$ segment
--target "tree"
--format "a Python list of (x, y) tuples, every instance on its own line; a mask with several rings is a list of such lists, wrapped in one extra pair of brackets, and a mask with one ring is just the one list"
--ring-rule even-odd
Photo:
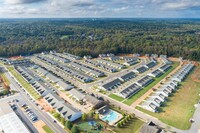
[(84, 122), (87, 118), (87, 114), (83, 113), (85, 114), (82, 114), (82, 119)]
[(71, 130), (72, 133), (78, 133), (79, 131), (78, 132), (78, 127), (75, 125), (74, 124)]
[(55, 118), (59, 120), (60, 120), (61, 116), (60, 114), (56, 112), (54, 115)]
[(99, 114), (97, 112), (95, 115), (95, 120), (99, 120)]
[(65, 124), (65, 120), (62, 116), (60, 119), (61, 124), (65, 125), (63, 124)]
[(127, 123), (128, 122), (128, 118), (126, 116), (124, 119), (125, 123)]
[(131, 120), (131, 116), (129, 115), (127, 116), (128, 120)]
[(118, 129), (119, 128), (121, 127), (121, 123), (119, 121), (117, 124)]
[(131, 114), (131, 115), (132, 120), (135, 116), (135, 114)]
[(94, 117), (94, 111), (92, 111), (89, 113), (89, 117), (92, 118)]
[(66, 127), (71, 130), (71, 129), (73, 125), (70, 121), (66, 121), (65, 123), (65, 127)]

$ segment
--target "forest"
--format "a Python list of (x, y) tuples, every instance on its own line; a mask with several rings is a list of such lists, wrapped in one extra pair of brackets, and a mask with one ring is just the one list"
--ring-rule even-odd
[(54, 50), (58, 52), (67, 52), (81, 56), (86, 55), (91, 55), (94, 57), (101, 53), (111, 53), (118, 54), (122, 53), (157, 54), (165, 54), (169, 56), (180, 57), (184, 57), (185, 59), (200, 60), (200, 20), (196, 19), (0, 19), (0, 56), (4, 56), (6, 57), (20, 55), (29, 55), (40, 52)]

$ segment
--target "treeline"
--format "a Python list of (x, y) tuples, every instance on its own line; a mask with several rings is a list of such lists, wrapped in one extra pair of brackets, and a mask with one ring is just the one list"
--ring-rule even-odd
[(91, 55), (95, 57), (101, 53), (131, 53), (150, 54), (154, 53), (161, 54), (166, 54), (169, 56), (173, 56), (177, 57), (181, 56), (188, 59), (196, 60), (200, 60), (200, 20), (170, 20), (164, 19), (160, 20), (156, 19), (128, 19), (124, 20), (114, 19), (99, 19), (95, 20), (91, 19), (66, 20), (68, 19), (58, 20), (47, 20), (34, 20), (0, 21), (0, 56), (28, 55), (44, 51), (55, 50), (59, 52), (68, 52), (82, 56), (85, 55)]

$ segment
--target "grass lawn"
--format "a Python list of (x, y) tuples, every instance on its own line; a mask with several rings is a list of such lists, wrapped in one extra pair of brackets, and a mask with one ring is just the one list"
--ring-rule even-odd
[[(100, 130), (92, 130), (92, 126), (88, 124), (87, 120), (86, 122), (79, 123), (78, 126), (81, 131), (87, 131), (89, 133), (99, 133), (102, 131)], [(102, 123), (101, 125), (103, 126)], [(97, 121), (97, 123), (98, 123), (98, 122)], [(103, 127), (102, 126), (102, 128), (103, 128)]]
[(123, 101), (125, 99), (121, 97), (114, 94), (110, 94), (109, 97), (114, 99), (118, 101)]
[(10, 82), (7, 78), (5, 74), (1, 72), (0, 74), (3, 79), (7, 85), (10, 85)]
[(140, 129), (144, 123), (144, 122), (137, 118), (135, 118), (133, 119), (127, 123), (126, 124), (125, 126), (121, 128), (116, 128), (112, 130), (118, 133), (139, 133)]
[(45, 131), (47, 133), (54, 133), (54, 131), (48, 126), (46, 125), (42, 127)]
[(37, 93), (29, 83), (25, 81), (23, 77), (17, 73), (15, 69), (12, 67), (8, 67), (8, 69), (18, 81), (33, 97), (36, 101), (37, 100), (41, 98), (39, 94), (37, 94)]
[(157, 78), (154, 78), (154, 82), (153, 82), (138, 92), (134, 95), (123, 102), (125, 104), (130, 105), (134, 102), (140, 97), (144, 94), (150, 89), (158, 83), (163, 79), (176, 68), (179, 64), (179, 62), (174, 62), (174, 63), (170, 69), (165, 73), (161, 76)]
[(200, 82), (197, 82), (191, 78), (194, 77), (198, 77), (195, 75), (199, 75), (200, 77), (200, 66), (197, 66), (184, 82), (183, 81), (179, 87), (180, 89), (176, 92), (175, 92), (173, 96), (168, 99), (170, 99), (169, 102), (166, 102), (166, 106), (162, 108), (162, 112), (158, 113), (154, 113), (146, 110), (139, 107), (135, 107), (140, 110), (144, 112), (157, 118), (163, 122), (174, 127), (184, 130), (189, 129), (191, 125), (189, 121), (189, 119), (193, 116), (195, 109), (194, 105), (199, 102), (200, 96), (199, 98), (200, 90)]

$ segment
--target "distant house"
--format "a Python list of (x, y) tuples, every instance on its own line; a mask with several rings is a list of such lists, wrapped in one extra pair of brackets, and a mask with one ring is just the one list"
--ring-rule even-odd
[(48, 73), (46, 76), (47, 79), (54, 83), (56, 83), (60, 81), (61, 79), (56, 76), (52, 75), (54, 74)]
[(53, 108), (55, 108), (59, 106), (59, 104), (65, 103), (63, 99), (62, 99), (56, 94), (52, 93), (48, 93), (44, 98), (45, 101)]
[(82, 116), (82, 113), (69, 104), (64, 102), (65, 101), (61, 99), (58, 95), (51, 93), (50, 93), (44, 97), (44, 100), (53, 108), (60, 114), (61, 114), (61, 116), (65, 118), (65, 120), (71, 121), (75, 121), (76, 120)]
[(148, 74), (150, 76), (155, 78), (156, 77), (160, 77), (163, 73), (158, 69), (157, 69), (152, 72)]
[(157, 65), (155, 61), (152, 61), (143, 66), (146, 67), (148, 69), (152, 68)]
[(108, 58), (108, 59), (112, 61), (117, 61), (121, 59), (117, 56), (112, 56)]
[(130, 66), (134, 65), (138, 63), (138, 60), (129, 60), (123, 63), (125, 65)]
[(148, 85), (153, 82), (153, 78), (147, 75), (147, 76), (144, 77), (138, 80), (136, 83), (137, 84), (142, 87), (144, 87)]
[(82, 58), (86, 59), (91, 59), (93, 58), (89, 55), (87, 55)]
[(88, 104), (94, 109), (95, 109), (99, 108), (105, 104), (102, 100), (100, 100), (95, 97), (90, 95), (86, 95), (84, 98), (84, 101)]
[(133, 72), (138, 73), (143, 73), (148, 70), (146, 67), (142, 66), (139, 67), (133, 70)]
[(37, 81), (31, 84), (37, 93), (41, 96), (42, 96), (42, 97), (47, 95), (47, 94), (52, 92), (52, 90), (47, 87), (42, 81)]
[(65, 90), (69, 90), (75, 87), (66, 83), (62, 80), (61, 80), (56, 83), (61, 89), (67, 91)]
[(105, 54), (99, 54), (99, 56), (100, 58), (105, 57), (107, 57), (107, 55)]
[(120, 85), (121, 85), (121, 81), (119, 79), (115, 79), (111, 81), (102, 85), (103, 86), (100, 86), (101, 89), (106, 90), (111, 90), (115, 88)]
[(36, 70), (40, 75), (45, 76), (49, 73), (48, 71), (40, 67), (39, 66)]
[(74, 121), (81, 117), (82, 115), (81, 111), (79, 111), (73, 107), (69, 104), (67, 103), (63, 103), (65, 104), (59, 104), (58, 107), (55, 108), (56, 111), (61, 114), (61, 116), (65, 118), (66, 120), (70, 121)]
[(152, 112), (157, 112), (158, 107), (152, 102), (150, 102), (144, 101), (140, 106), (143, 108)]
[(67, 92), (70, 94), (68, 95), (74, 98), (78, 101), (82, 101), (85, 97), (85, 95), (79, 91), (75, 89), (73, 89)]
[(162, 129), (161, 129), (152, 122), (150, 122), (148, 123), (143, 125), (141, 129), (140, 128), (140, 133), (161, 133), (162, 131)]
[(172, 66), (165, 64), (163, 65), (159, 68), (158, 69), (163, 72), (167, 72)]
[(124, 82), (137, 76), (136, 75), (134, 72), (129, 72), (119, 77), (120, 80)]
[(119, 96), (125, 98), (129, 98), (127, 97), (131, 96), (136, 93), (142, 89), (140, 86), (135, 83), (125, 88), (118, 93), (116, 94)]

